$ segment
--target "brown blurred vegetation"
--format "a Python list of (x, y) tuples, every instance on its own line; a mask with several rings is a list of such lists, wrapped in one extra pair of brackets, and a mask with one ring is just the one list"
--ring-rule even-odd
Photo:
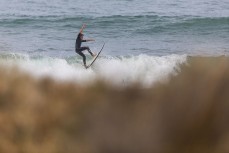
[(15, 68), (10, 69), (0, 68), (0, 152), (3, 153), (180, 153), (225, 153), (229, 152), (229, 61), (227, 57), (189, 57), (187, 64), (181, 65), (181, 69), (177, 76), (171, 76), (169, 83), (163, 84), (158, 84), (146, 89), (139, 86), (137, 83), (125, 88), (119, 89), (99, 81), (92, 85), (84, 87), (71, 82), (58, 82), (48, 78), (37, 80), (21, 72)]

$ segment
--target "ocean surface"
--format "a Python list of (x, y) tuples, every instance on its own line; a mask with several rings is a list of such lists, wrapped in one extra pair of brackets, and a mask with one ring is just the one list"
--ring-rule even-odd
[[(145, 86), (153, 84), (159, 81), (165, 81), (170, 74), (177, 74), (180, 64), (185, 63), (188, 56), (228, 56), (229, 52), (229, 0), (162, 0), (158, 1), (154, 0), (90, 0), (84, 1), (72, 0), (0, 0), (0, 63), (6, 66), (11, 65), (15, 65), (37, 77), (44, 76), (49, 76), (61, 80), (73, 80), (83, 84), (92, 82), (96, 79), (100, 79), (113, 82), (115, 84), (126, 84), (138, 81), (142, 82)], [(84, 33), (86, 38), (94, 38), (96, 42), (89, 42), (82, 44), (90, 47), (93, 52), (99, 51), (103, 43), (107, 43), (101, 55), (91, 69), (85, 70), (82, 64), (82, 58), (74, 52), (75, 39), (83, 23), (87, 24)], [(88, 61), (92, 58), (86, 52)]]

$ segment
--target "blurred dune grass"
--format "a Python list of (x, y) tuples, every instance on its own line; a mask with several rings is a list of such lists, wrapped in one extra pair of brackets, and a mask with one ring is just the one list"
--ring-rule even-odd
[(228, 57), (189, 57), (187, 63), (181, 66), (178, 75), (170, 77), (169, 83), (159, 83), (149, 88), (143, 88), (137, 83), (125, 88), (120, 88), (114, 87), (102, 81), (98, 81), (91, 85), (86, 87), (81, 86), (71, 82), (59, 82), (55, 81), (50, 78), (35, 79), (15, 68), (0, 68), (0, 153), (7, 153), (98, 153), (175, 153), (179, 152), (186, 153), (225, 153), (229, 152), (229, 61)]

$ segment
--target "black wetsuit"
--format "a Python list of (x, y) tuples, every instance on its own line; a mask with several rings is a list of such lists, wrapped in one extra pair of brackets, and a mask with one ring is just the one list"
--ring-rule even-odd
[(81, 56), (83, 57), (83, 62), (85, 66), (86, 64), (86, 57), (82, 52), (82, 51), (87, 50), (93, 57), (93, 54), (90, 49), (89, 47), (81, 47), (82, 42), (86, 42), (86, 40), (82, 40), (80, 37), (80, 34), (78, 34), (75, 45), (75, 49), (76, 53), (77, 53)]

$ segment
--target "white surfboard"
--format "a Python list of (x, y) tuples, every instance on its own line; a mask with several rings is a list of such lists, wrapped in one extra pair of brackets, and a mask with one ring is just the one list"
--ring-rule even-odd
[(96, 60), (98, 56), (99, 56), (105, 45), (105, 43), (104, 43), (101, 49), (93, 59), (90, 64), (89, 63), (86, 67), (86, 69), (93, 65), (93, 64)]

